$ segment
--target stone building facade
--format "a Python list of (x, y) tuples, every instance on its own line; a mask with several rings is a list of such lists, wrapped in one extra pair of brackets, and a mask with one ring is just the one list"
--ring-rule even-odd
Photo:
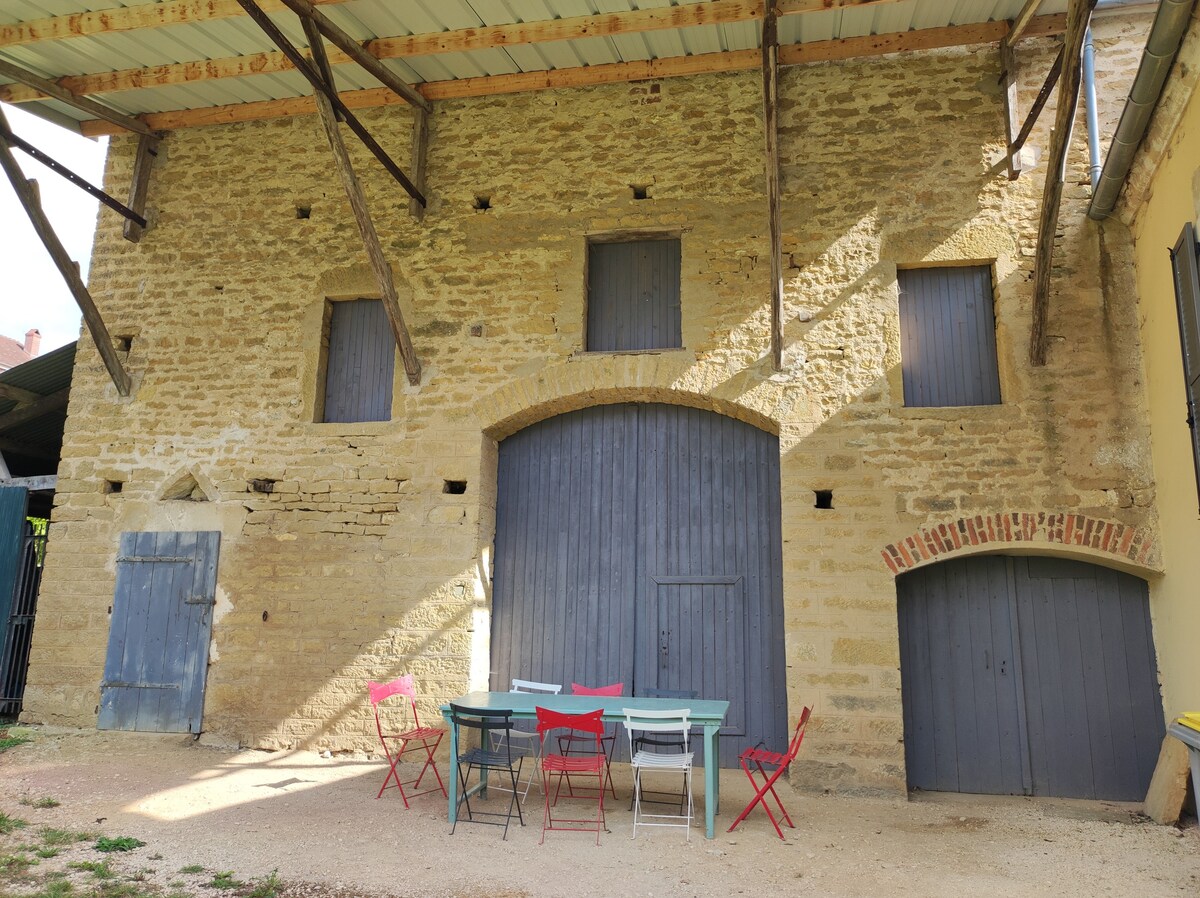
[[(80, 343), (26, 700), (25, 719), (94, 726), (122, 531), (219, 530), (222, 537), (203, 729), (258, 747), (369, 748), (375, 739), (363, 682), (412, 670), (427, 708), (487, 682), (498, 441), (561, 412), (612, 402), (653, 401), (707, 408), (779, 435), (788, 716), (816, 707), (797, 780), (830, 788), (903, 790), (905, 779), (895, 580), (899, 572), (946, 557), (995, 550), (1077, 557), (1149, 577), (1161, 568), (1128, 234), (1087, 224), (1086, 145), (1081, 111), (1071, 152), (1052, 282), (1049, 364), (1028, 365), (1033, 253), (1045, 166), (1008, 181), (997, 46), (976, 46), (787, 68), (780, 79), (785, 293), (783, 372), (771, 370), (761, 88), (757, 72), (727, 73), (439, 102), (432, 117), (426, 218), (411, 220), (404, 195), (358, 146), (352, 148), (425, 372), (412, 388), (398, 365), (390, 422), (314, 424), (326, 300), (378, 294), (315, 116), (172, 131), (156, 163), (149, 201), (152, 227), (138, 245), (123, 241), (118, 216), (102, 210), (89, 281), (112, 332), (127, 338), (133, 395), (118, 398), (90, 341)], [(1002, 403), (986, 407), (905, 408), (901, 385), (897, 269), (958, 263), (991, 265)], [(680, 234), (683, 349), (630, 354), (582, 352), (588, 237), (622, 232)], [(1102, 133), (1111, 135), (1150, 20), (1128, 15), (1097, 20)], [(403, 107), (366, 111), (365, 123), (398, 159), (406, 156), (411, 122)], [(1021, 44), (1021, 108), (1027, 110), (1053, 58), (1054, 44), (1039, 38)], [(129, 181), (136, 141), (112, 139), (106, 182), (116, 191)], [(1030, 141), (1046, 148), (1052, 103)], [(832, 508), (815, 508), (816, 491), (832, 491)], [(445, 481), (466, 481), (465, 493), (444, 492)]]

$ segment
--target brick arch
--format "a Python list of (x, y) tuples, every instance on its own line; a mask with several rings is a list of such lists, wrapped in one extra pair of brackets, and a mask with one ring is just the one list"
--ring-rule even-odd
[(951, 557), (1017, 548), (1039, 550), (1146, 572), (1162, 571), (1158, 545), (1149, 529), (1074, 513), (1024, 513), (1012, 512), (976, 516), (921, 528), (911, 535), (885, 547), (880, 554), (892, 573), (898, 575), (914, 568)]
[(745, 422), (770, 433), (780, 435), (780, 422), (788, 417), (790, 402), (781, 384), (742, 373), (733, 377), (723, 365), (697, 363), (691, 355), (680, 359), (677, 354), (641, 354), (624, 356), (577, 357), (571, 361), (544, 369), (537, 374), (513, 381), (476, 401), (474, 408), (484, 434), (498, 441), (543, 419), (590, 406), (628, 402), (659, 402), (705, 409)]

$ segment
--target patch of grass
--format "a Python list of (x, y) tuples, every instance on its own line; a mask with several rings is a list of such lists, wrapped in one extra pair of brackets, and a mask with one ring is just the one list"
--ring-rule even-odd
[(278, 878), (277, 869), (275, 869), (267, 876), (255, 881), (254, 887), (245, 894), (245, 898), (277, 898), (282, 885)]
[(68, 880), (64, 878), (49, 879), (43, 884), (41, 889), (32, 895), (31, 898), (68, 898), (75, 894), (73, 884)]
[(179, 872), (183, 874), (193, 874), (204, 873), (205, 869), (202, 865), (192, 864), (180, 868)]
[(97, 834), (93, 832), (77, 831), (47, 827), (43, 827), (39, 832), (44, 844), (48, 846), (61, 846), (90, 840), (96, 838)]
[(18, 829), (26, 827), (29, 824), (23, 819), (12, 817), (5, 813), (0, 812), (0, 834), (9, 834)]
[(60, 849), (57, 847), (45, 847), (34, 850), (37, 857), (45, 859), (52, 858), (56, 856), (60, 853)]
[(0, 752), (3, 752), (13, 747), (34, 741), (30, 737), (19, 735), (11, 735), (6, 731), (0, 731)]
[(0, 856), (0, 872), (16, 874), (23, 872), (29, 867), (38, 864), (37, 860), (21, 853)]
[(127, 836), (113, 837), (112, 838), (102, 836), (97, 839), (94, 849), (101, 852), (128, 852), (144, 846), (146, 843), (135, 838)]
[(82, 861), (72, 862), (68, 864), (68, 868), (90, 872), (98, 879), (105, 880), (113, 878), (115, 874), (107, 860), (105, 861)]
[(40, 797), (35, 799), (27, 796), (20, 799), (20, 804), (26, 806), (38, 809), (46, 809), (60, 806), (61, 802), (49, 796)]
[(207, 885), (209, 887), (224, 890), (234, 889), (242, 887), (243, 883), (235, 879), (233, 871), (225, 871), (216, 873)]

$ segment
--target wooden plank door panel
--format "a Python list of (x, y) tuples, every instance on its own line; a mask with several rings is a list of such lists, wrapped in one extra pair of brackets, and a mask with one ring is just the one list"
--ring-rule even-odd
[(200, 732), (202, 713), (219, 540), (219, 533), (142, 532), (122, 534), (117, 565), (117, 576), (98, 722), (98, 728), (158, 732)]

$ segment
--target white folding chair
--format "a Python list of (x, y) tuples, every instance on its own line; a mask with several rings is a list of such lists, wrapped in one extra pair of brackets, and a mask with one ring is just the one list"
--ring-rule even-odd
[[(513, 757), (525, 756), (531, 759), (526, 780), (517, 783), (522, 802), (526, 798), (531, 785), (541, 783), (540, 761), (541, 751), (541, 743), (537, 729), (530, 731), (514, 728), (507, 732)], [(515, 678), (511, 682), (510, 693), (521, 693), (555, 695), (560, 694), (563, 685), (532, 681)], [(493, 748), (498, 751), (503, 748), (504, 734), (493, 733)], [(500, 784), (489, 786), (502, 791), (510, 791)]]
[[(633, 838), (636, 838), (637, 826), (684, 827), (689, 841), (694, 808), (692, 795), (691, 782), (694, 753), (688, 750), (690, 708), (655, 711), (624, 708), (625, 726), (630, 743), (631, 764), (634, 776), (634, 805)], [(686, 799), (684, 811), (678, 814), (647, 814), (642, 807), (642, 778), (645, 771), (666, 771), (684, 774)], [(665, 753), (634, 749), (636, 733), (670, 734), (673, 742), (677, 735), (684, 749), (681, 753)]]

